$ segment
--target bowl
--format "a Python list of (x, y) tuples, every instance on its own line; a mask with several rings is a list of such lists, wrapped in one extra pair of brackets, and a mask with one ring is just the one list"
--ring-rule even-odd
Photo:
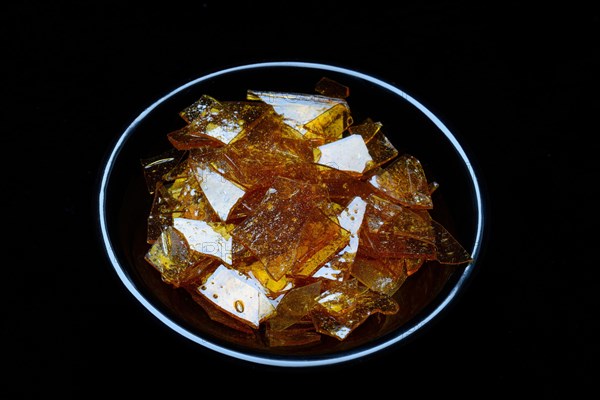
[[(109, 264), (135, 301), (178, 335), (224, 356), (259, 364), (284, 367), (306, 367), (338, 364), (376, 354), (409, 343), (438, 320), (459, 297), (471, 279), (481, 252), (484, 229), (484, 201), (478, 177), (469, 156), (457, 138), (442, 121), (420, 102), (401, 89), (366, 73), (338, 66), (315, 63), (276, 61), (235, 66), (204, 75), (173, 90), (152, 103), (116, 137), (104, 161), (100, 174), (98, 192), (98, 228)], [(275, 346), (264, 338), (260, 329), (253, 334), (246, 334), (214, 320), (187, 291), (165, 282), (158, 271), (145, 260), (148, 251), (147, 224), (152, 202), (141, 167), (141, 160), (149, 159), (173, 148), (166, 135), (182, 127), (180, 112), (205, 94), (219, 100), (244, 100), (248, 89), (292, 93), (314, 93), (315, 84), (324, 77), (350, 88), (348, 99), (354, 122), (370, 118), (382, 123), (389, 140), (400, 154), (410, 154), (419, 160), (428, 179), (440, 185), (431, 194), (434, 206), (429, 212), (471, 256), (470, 261), (454, 265), (427, 262), (406, 280), (393, 296), (400, 308), (393, 314), (375, 313), (344, 339), (323, 335), (318, 341), (305, 344)]]

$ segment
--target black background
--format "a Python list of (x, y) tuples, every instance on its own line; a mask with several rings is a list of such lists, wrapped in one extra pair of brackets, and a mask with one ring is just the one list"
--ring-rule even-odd
[[(590, 7), (575, 4), (524, 8), (520, 3), (416, 2), (220, 2), (216, 1), (139, 3), (121, 1), (75, 2), (25, 2), (2, 7), (2, 92), (3, 232), (1, 334), (3, 372), (0, 376), (0, 397), (8, 399), (108, 395), (230, 396), (252, 395), (273, 398), (295, 395), (308, 397), (437, 395), (533, 395), (537, 398), (557, 398), (597, 388), (599, 350), (597, 244), (592, 238), (598, 198), (597, 135), (600, 14)], [(172, 89), (207, 73), (239, 64), (279, 60), (321, 62), (359, 70), (399, 86), (433, 111), (462, 139), (473, 155), (486, 191), (488, 221), (486, 245), (475, 278), (458, 303), (437, 325), (410, 344), (375, 357), (329, 368), (283, 370), (224, 359), (177, 336), (143, 310), (121, 284), (100, 248), (94, 208), (99, 168), (111, 143), (143, 109)]]

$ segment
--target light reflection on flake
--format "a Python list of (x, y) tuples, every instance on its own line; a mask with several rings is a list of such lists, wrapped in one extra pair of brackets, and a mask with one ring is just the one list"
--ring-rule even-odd
[(332, 280), (339, 280), (343, 279), (344, 275), (343, 274), (343, 270), (334, 268), (331, 264), (331, 262), (329, 262), (324, 265), (317, 271), (313, 275), (314, 278), (322, 278)]
[(246, 192), (235, 184), (228, 180), (222, 175), (209, 168), (197, 167), (195, 173), (200, 185), (210, 204), (219, 216), (222, 221), (226, 221), (231, 209)]
[(339, 337), (338, 338), (343, 340), (344, 339), (350, 334), (352, 330), (348, 327), (342, 326), (340, 326), (336, 332), (335, 330), (335, 336)]
[(360, 227), (361, 226), (366, 209), (366, 203), (360, 196), (356, 196), (340, 214), (339, 217), (339, 222), (341, 227), (349, 231), (351, 235), (349, 244), (339, 253), (342, 254), (351, 252), (355, 254), (358, 249), (359, 241), (357, 234)]
[(242, 130), (242, 126), (236, 123), (231, 122), (226, 125), (210, 125), (207, 127), (206, 134), (228, 145)]
[(247, 97), (252, 100), (260, 100), (274, 107), (275, 112), (284, 117), (284, 122), (304, 135), (307, 131), (304, 126), (311, 121), (320, 116), (329, 109), (338, 104), (342, 104), (347, 106), (346, 101), (342, 99), (318, 95), (314, 95), (294, 93), (287, 93), (263, 91), (255, 91), (249, 90)]
[[(278, 303), (285, 294), (285, 293), (294, 288), (294, 285), (292, 281), (289, 281), (284, 284), (286, 285), (277, 291), (280, 292), (279, 296), (273, 299), (271, 299), (271, 301), (274, 305), (278, 304)], [(264, 284), (255, 274), (252, 270), (248, 272), (248, 274), (251, 278), (257, 281), (259, 285), (263, 286)], [(268, 287), (266, 293), (268, 294), (269, 292)]]
[(352, 262), (358, 250), (359, 242), (358, 231), (362, 223), (366, 209), (366, 203), (361, 197), (356, 196), (338, 216), (340, 226), (350, 232), (350, 239), (348, 244), (330, 261), (325, 264), (312, 275), (316, 278), (322, 278), (334, 280), (338, 280), (343, 277), (342, 270), (336, 266)]
[(261, 321), (270, 316), (275, 311), (275, 307), (265, 294), (265, 289), (260, 286), (258, 282), (243, 274), (235, 270), (228, 268), (221, 264), (208, 278), (204, 284), (198, 287), (198, 292), (218, 307), (234, 317), (245, 321), (257, 329)]
[(191, 249), (204, 254), (219, 258), (228, 265), (232, 265), (232, 237), (219, 231), (204, 221), (184, 218), (173, 218), (173, 227), (183, 234), (187, 241)]
[(377, 180), (377, 175), (373, 175), (369, 180), (369, 183), (375, 187), (375, 188), (380, 189), (382, 188)]
[(328, 166), (336, 169), (356, 172), (361, 173), (365, 170), (367, 163), (372, 160), (367, 147), (361, 135), (354, 134), (332, 142), (322, 145), (318, 147), (319, 153), (315, 161), (320, 164)]
[(328, 303), (329, 302), (337, 302), (342, 298), (342, 294), (338, 292), (334, 292), (325, 295), (319, 298), (319, 303), (324, 304)]

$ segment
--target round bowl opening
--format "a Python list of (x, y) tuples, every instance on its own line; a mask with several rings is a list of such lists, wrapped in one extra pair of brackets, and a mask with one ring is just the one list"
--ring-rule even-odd
[[(146, 309), (175, 332), (198, 344), (227, 356), (261, 364), (283, 366), (314, 366), (341, 363), (372, 354), (391, 346), (405, 342), (428, 325), (453, 302), (471, 276), (480, 251), (483, 228), (483, 204), (481, 190), (471, 162), (458, 140), (441, 121), (422, 104), (400, 89), (372, 76), (356, 71), (329, 65), (297, 62), (273, 62), (244, 65), (226, 69), (196, 79), (174, 90), (156, 101), (137, 117), (117, 139), (108, 154), (101, 173), (98, 202), (99, 228), (108, 259), (123, 284)], [(324, 336), (319, 343), (305, 346), (270, 347), (256, 334), (245, 334), (213, 321), (186, 291), (174, 288), (161, 280), (160, 274), (145, 261), (144, 256), (150, 246), (146, 242), (146, 223), (152, 201), (145, 185), (140, 160), (154, 156), (172, 148), (166, 134), (182, 126), (179, 112), (205, 94), (220, 100), (244, 100), (248, 89), (286, 92), (313, 93), (315, 83), (325, 76), (350, 88), (349, 104), (355, 122), (369, 118), (382, 122), (386, 135), (399, 152), (411, 154), (420, 160), (429, 180), (441, 185), (433, 194), (434, 207), (430, 215), (447, 228), (472, 256), (474, 261), (460, 266), (426, 265), (407, 280), (395, 296), (401, 310), (395, 315), (373, 315), (343, 341)]]

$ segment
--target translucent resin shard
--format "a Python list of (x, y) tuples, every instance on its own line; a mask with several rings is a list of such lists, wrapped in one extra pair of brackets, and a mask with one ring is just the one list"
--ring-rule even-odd
[(367, 209), (365, 215), (365, 223), (360, 232), (361, 248), (362, 252), (373, 258), (402, 258), (406, 257), (432, 260), (436, 258), (435, 235), (429, 219), (425, 219), (413, 211), (400, 205), (375, 195), (370, 195), (367, 199)]
[[(278, 280), (294, 269), (301, 271), (312, 263), (312, 256), (316, 256), (319, 251), (327, 249), (331, 252), (338, 251), (345, 243), (339, 241), (341, 234), (340, 227), (326, 215), (320, 205), (326, 201), (326, 194), (320, 186), (285, 178), (277, 178), (253, 214), (234, 228), (231, 234), (253, 253), (263, 264), (273, 279)], [(331, 248), (326, 247), (334, 243)]]
[(357, 196), (365, 199), (370, 195), (377, 191), (368, 181), (362, 179), (362, 175), (347, 171), (343, 171), (328, 167), (324, 167), (319, 169), (320, 180), (328, 189), (330, 200), (342, 206), (346, 206)]
[(148, 243), (153, 243), (165, 228), (173, 225), (173, 218), (179, 217), (202, 220), (207, 222), (218, 221), (218, 217), (210, 205), (206, 197), (202, 191), (196, 179), (189, 179), (189, 168), (184, 175), (183, 172), (179, 177), (173, 181), (162, 181), (157, 183), (155, 188), (153, 201), (148, 218), (147, 231), (147, 239)]
[(317, 303), (330, 314), (342, 314), (347, 313), (355, 307), (356, 307), (359, 296), (366, 289), (364, 286), (360, 286), (358, 281), (353, 278), (340, 282), (334, 282), (326, 285), (324, 291), (317, 297)]
[(285, 294), (278, 304), (276, 315), (269, 320), (269, 327), (275, 330), (283, 330), (293, 325), (301, 320), (308, 315), (315, 305), (321, 289), (321, 282), (317, 281), (291, 290)]
[(161, 273), (161, 276), (164, 281), (176, 287), (179, 287), (199, 279), (202, 272), (215, 261), (209, 257), (204, 257), (200, 254), (191, 250), (182, 234), (178, 231), (168, 226), (162, 233), (145, 255), (145, 260)]
[(308, 320), (297, 323), (292, 326), (282, 330), (278, 330), (272, 329), (268, 324), (265, 330), (265, 339), (270, 347), (288, 347), (307, 346), (317, 344), (321, 341), (321, 334), (315, 331), (312, 321)]
[(398, 312), (399, 306), (397, 302), (391, 297), (380, 294), (372, 291), (367, 290), (361, 292), (355, 300), (355, 304), (353, 308), (344, 313), (332, 313), (328, 312), (323, 308), (316, 308), (311, 314), (314, 323), (317, 331), (340, 340), (344, 340), (359, 326), (370, 316), (377, 313), (388, 314), (394, 314)]
[(251, 100), (260, 100), (272, 106), (276, 112), (284, 117), (284, 122), (304, 135), (309, 131), (306, 127), (307, 124), (316, 119), (333, 107), (337, 105), (341, 105), (343, 109), (349, 111), (348, 103), (343, 99), (315, 94), (292, 93), (267, 91), (249, 90), (246, 97)]
[(315, 85), (315, 91), (322, 95), (335, 98), (346, 99), (350, 94), (350, 88), (330, 78), (326, 77), (322, 77)]
[(174, 149), (170, 149), (159, 155), (141, 160), (141, 164), (143, 168), (143, 172), (149, 194), (152, 194), (156, 188), (157, 183), (163, 183), (166, 175), (180, 164), (186, 153)]
[(210, 96), (204, 95), (195, 103), (180, 112), (181, 116), (187, 123), (185, 134), (191, 141), (194, 136), (212, 138), (224, 144), (228, 144), (234, 140), (242, 131), (260, 119), (263, 114), (271, 109), (264, 104), (253, 102), (240, 102), (232, 101), (220, 102)]
[(305, 137), (317, 143), (326, 143), (341, 139), (344, 133), (352, 122), (348, 108), (345, 104), (337, 104), (324, 112), (316, 118), (304, 125), (306, 131)]
[(373, 176), (369, 182), (376, 188), (389, 197), (398, 202), (408, 206), (429, 209), (433, 208), (433, 202), (431, 196), (431, 190), (423, 168), (419, 160), (412, 156), (408, 155), (402, 155), (380, 173)]
[(383, 124), (380, 122), (375, 122), (369, 119), (360, 124), (351, 126), (347, 129), (350, 134), (357, 134), (362, 136), (372, 159), (367, 165), (366, 170), (370, 171), (392, 160), (398, 156), (398, 151), (383, 132), (382, 128)]
[(463, 264), (473, 260), (470, 254), (451, 234), (445, 227), (436, 221), (432, 221), (432, 225), (434, 229), (436, 238), (435, 242), (437, 251), (436, 259), (443, 264)]
[(384, 294), (391, 297), (402, 285), (408, 276), (404, 262), (404, 259), (392, 259), (385, 261), (379, 259), (375, 259), (363, 257), (357, 257), (352, 266), (352, 276), (356, 278), (363, 284), (373, 291)]
[(322, 278), (334, 280), (341, 280), (348, 274), (349, 269), (353, 262), (359, 247), (359, 241), (358, 232), (362, 224), (364, 215), (366, 210), (366, 202), (357, 195), (339, 215), (338, 219), (341, 227), (348, 231), (350, 236), (348, 244), (330, 260), (315, 272), (312, 276), (315, 278)]

